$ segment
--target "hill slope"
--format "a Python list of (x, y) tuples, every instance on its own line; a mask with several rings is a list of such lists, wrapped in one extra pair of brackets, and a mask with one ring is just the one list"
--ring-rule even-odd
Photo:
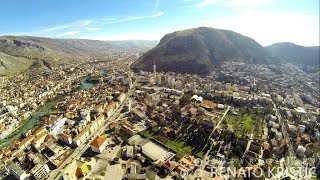
[[(56, 39), (39, 37), (23, 36), (0, 36), (0, 57), (0, 61), (2, 58), (2, 64), (0, 70), (0, 74), (5, 72), (10, 69), (13, 70), (13, 69), (22, 70), (26, 69), (30, 66), (30, 62), (41, 61), (45, 61), (51, 64), (51, 65), (62, 64), (69, 62), (77, 56), (92, 56), (103, 57), (111, 53), (118, 52), (129, 49), (143, 50), (150, 49), (154, 43), (154, 41), (100, 41), (96, 40), (76, 39)], [(25, 63), (20, 63), (22, 59), (27, 59)]]
[(276, 43), (266, 47), (266, 49), (270, 52), (275, 56), (288, 62), (310, 65), (315, 65), (319, 68), (319, 54), (320, 48), (319, 46), (311, 47), (306, 47), (287, 42), (282, 42), (284, 43)]
[(262, 46), (252, 39), (237, 33), (231, 31), (202, 27), (199, 28), (189, 29), (168, 34), (163, 37), (158, 45), (145, 54), (131, 66), (133, 70), (140, 70), (151, 71), (153, 63), (154, 61), (157, 65), (157, 70), (162, 71), (169, 71), (186, 73), (205, 74), (209, 72), (217, 65), (221, 62), (228, 59), (242, 59), (248, 62), (254, 62), (262, 60), (269, 54)]

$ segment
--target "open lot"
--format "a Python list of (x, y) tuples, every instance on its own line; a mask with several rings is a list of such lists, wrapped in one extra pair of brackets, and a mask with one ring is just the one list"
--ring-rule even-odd
[[(142, 135), (149, 139), (152, 138), (158, 140), (167, 146), (171, 149), (176, 152), (176, 156), (177, 158), (181, 158), (186, 155), (190, 155), (194, 149), (195, 148), (187, 145), (186, 145), (184, 141), (178, 140), (170, 140), (167, 138), (163, 136), (159, 136), (157, 135), (153, 132), (149, 130), (147, 130), (142, 132)], [(203, 157), (204, 152), (200, 151), (199, 152), (195, 154), (197, 156), (201, 158)]]
[(143, 145), (142, 146), (142, 151), (143, 153), (154, 161), (161, 159), (159, 160), (161, 160), (165, 158), (166, 157), (174, 156), (174, 154), (173, 153), (169, 151), (157, 144), (151, 141), (150, 141)]

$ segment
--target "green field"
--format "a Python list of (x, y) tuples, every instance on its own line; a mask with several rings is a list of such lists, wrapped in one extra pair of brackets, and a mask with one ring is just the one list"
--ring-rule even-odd
[(254, 129), (254, 115), (250, 114), (246, 114), (242, 116), (231, 115), (227, 115), (226, 118), (226, 120), (229, 125), (231, 125), (234, 130), (236, 136), (239, 137), (247, 135), (253, 133)]

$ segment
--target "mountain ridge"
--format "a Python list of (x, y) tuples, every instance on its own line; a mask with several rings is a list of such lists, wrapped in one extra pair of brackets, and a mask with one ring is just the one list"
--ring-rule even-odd
[(153, 62), (156, 62), (158, 71), (169, 71), (185, 73), (206, 74), (213, 70), (215, 66), (227, 59), (244, 59), (248, 62), (254, 62), (263, 61), (265, 57), (269, 56), (269, 53), (261, 45), (251, 38), (232, 31), (205, 27), (198, 28), (195, 28), (169, 33), (162, 38), (157, 46), (145, 54), (131, 66), (133, 70), (140, 70), (151, 71)]
[[(13, 72), (11, 67), (9, 66), (16, 67), (20, 70), (24, 70), (30, 68), (30, 62), (45, 61), (52, 65), (57, 65), (67, 63), (74, 59), (76, 55), (77, 56), (105, 57), (108, 53), (120, 52), (124, 50), (146, 50), (150, 49), (155, 42), (153, 41), (137, 41), (139, 40), (131, 41), (106, 41), (83, 39), (65, 39), (41, 37), (27, 36), (0, 36), (0, 52), (1, 53), (0, 60), (2, 57), (0, 72), (0, 74), (9, 72), (9, 70)], [(21, 63), (21, 59), (27, 59), (28, 63)]]
[(320, 46), (304, 46), (298, 45), (294, 43), (288, 42), (278, 42), (280, 43), (275, 43), (271, 45), (265, 47), (272, 55), (277, 57), (287, 62), (296, 63), (296, 64), (313, 65), (318, 65), (319, 68), (319, 56)]

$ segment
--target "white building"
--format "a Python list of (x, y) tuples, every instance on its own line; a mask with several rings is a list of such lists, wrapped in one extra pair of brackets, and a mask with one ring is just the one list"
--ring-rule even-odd
[(80, 114), (81, 118), (87, 122), (90, 122), (91, 119), (90, 114), (90, 110), (85, 109), (81, 109)]
[(28, 179), (28, 175), (27, 174), (20, 166), (15, 163), (12, 163), (7, 166), (7, 167), (12, 175), (18, 179), (23, 180), (24, 180)]
[(100, 153), (105, 149), (108, 144), (106, 136), (98, 136), (90, 143), (91, 149), (93, 152)]
[(192, 82), (190, 86), (190, 90), (193, 92), (197, 91), (196, 90), (196, 85), (197, 87), (196, 82)]
[(47, 176), (50, 171), (50, 170), (47, 164), (41, 165), (43, 164), (37, 164), (35, 167), (30, 170), (30, 172), (36, 180), (39, 180), (46, 179)]
[(55, 122), (49, 129), (49, 131), (53, 133), (53, 134), (57, 134), (58, 132), (65, 123), (67, 119), (68, 118), (64, 117), (60, 119)]
[(172, 76), (169, 80), (169, 87), (174, 88), (175, 86), (175, 78), (173, 77)]

